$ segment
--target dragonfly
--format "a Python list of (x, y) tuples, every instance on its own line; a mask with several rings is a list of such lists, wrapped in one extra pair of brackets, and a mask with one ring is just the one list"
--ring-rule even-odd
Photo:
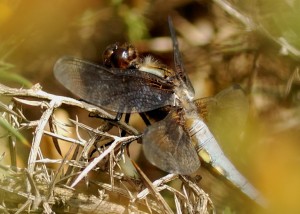
[[(245, 194), (257, 203), (262, 204), (264, 200), (258, 190), (242, 175), (225, 155), (208, 126), (212, 114), (209, 109), (223, 109), (228, 112), (229, 117), (235, 125), (242, 124), (248, 109), (248, 102), (242, 89), (236, 85), (222, 91), (214, 97), (205, 101), (202, 99), (194, 100), (195, 92), (190, 80), (185, 71), (182, 61), (177, 39), (171, 18), (168, 19), (173, 46), (174, 69), (169, 68), (149, 56), (143, 58), (139, 56), (138, 52), (135, 47), (129, 44), (114, 44), (107, 47), (103, 55), (103, 65), (68, 56), (61, 57), (54, 65), (54, 74), (57, 80), (67, 89), (85, 101), (117, 113), (141, 113), (169, 106), (169, 112), (165, 118), (152, 124), (146, 128), (143, 134), (143, 151), (148, 161), (165, 172), (187, 175), (191, 174), (198, 170), (200, 166), (199, 153), (203, 152), (208, 155), (208, 163)], [(210, 125), (216, 127), (218, 123)], [(207, 125), (204, 119), (207, 118)]]

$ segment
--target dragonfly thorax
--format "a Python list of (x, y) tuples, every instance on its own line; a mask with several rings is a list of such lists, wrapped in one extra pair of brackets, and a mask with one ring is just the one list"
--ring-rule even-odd
[(175, 90), (174, 90), (179, 103), (178, 105), (185, 109), (186, 113), (189, 114), (194, 114), (194, 111), (195, 113), (197, 109), (193, 102), (194, 96), (194, 95), (180, 80), (174, 81), (176, 84)]

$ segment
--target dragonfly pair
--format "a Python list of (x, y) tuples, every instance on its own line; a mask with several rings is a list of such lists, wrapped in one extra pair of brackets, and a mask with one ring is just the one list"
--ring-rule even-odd
[(215, 108), (222, 104), (222, 108), (227, 109), (237, 123), (244, 120), (235, 115), (235, 111), (243, 111), (242, 117), (246, 117), (248, 109), (247, 99), (239, 86), (233, 86), (221, 92), (204, 104), (201, 100), (194, 100), (194, 89), (184, 69), (181, 58), (176, 37), (171, 19), (168, 20), (173, 44), (175, 70), (169, 69), (165, 66), (158, 63), (150, 57), (141, 59), (133, 46), (129, 45), (112, 45), (107, 48), (104, 54), (104, 66), (72, 57), (63, 57), (56, 62), (54, 69), (55, 78), (69, 90), (80, 98), (93, 104), (118, 113), (124, 113), (145, 112), (167, 106), (171, 109), (168, 115), (163, 119), (146, 128), (143, 135), (143, 150), (148, 161), (159, 168), (170, 173), (185, 174), (190, 174), (196, 171), (200, 166), (198, 151), (204, 151), (209, 154), (210, 164), (214, 167), (243, 192), (258, 203), (262, 203), (262, 199), (259, 193), (239, 172), (224, 154), (213, 135), (199, 114), (206, 103), (209, 108)]

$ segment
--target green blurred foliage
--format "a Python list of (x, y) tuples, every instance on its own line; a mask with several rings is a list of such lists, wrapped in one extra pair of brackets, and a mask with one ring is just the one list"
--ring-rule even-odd
[(148, 36), (148, 30), (145, 21), (144, 13), (148, 5), (147, 1), (134, 2), (130, 5), (125, 2), (126, 1), (112, 1), (112, 5), (117, 9), (119, 15), (123, 20), (126, 26), (127, 30), (128, 37), (130, 42), (140, 40)]
[(282, 37), (286, 39), (290, 44), (294, 46), (298, 49), (300, 49), (300, 12), (299, 14), (300, 8), (300, 1), (296, 0), (295, 1), (285, 0), (274, 1), (272, 0), (261, 0), (257, 2), (258, 6), (257, 11), (258, 11), (257, 18), (258, 24), (261, 25), (269, 31), (271, 35), (277, 38)]

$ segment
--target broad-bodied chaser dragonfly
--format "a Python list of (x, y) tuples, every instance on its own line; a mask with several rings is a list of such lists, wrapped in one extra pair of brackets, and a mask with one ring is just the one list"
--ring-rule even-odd
[[(171, 109), (166, 118), (147, 127), (143, 135), (143, 150), (148, 161), (159, 168), (170, 173), (185, 174), (190, 174), (196, 171), (200, 166), (198, 152), (203, 151), (209, 154), (210, 164), (249, 197), (259, 203), (263, 200), (258, 192), (234, 166), (225, 155), (211, 132), (200, 115), (203, 110), (198, 108), (203, 106), (199, 100), (194, 101), (194, 89), (185, 71), (182, 63), (177, 40), (171, 19), (169, 19), (169, 24), (173, 45), (175, 69), (173, 70), (157, 62), (151, 57), (140, 58), (137, 51), (133, 46), (126, 44), (122, 45), (116, 44), (109, 46), (104, 53), (104, 66), (72, 57), (62, 57), (56, 63), (54, 69), (55, 76), (62, 85), (80, 98), (103, 108), (119, 113), (145, 112), (167, 106)], [(248, 105), (243, 92), (240, 87), (234, 86), (221, 92), (212, 99), (215, 105), (221, 104), (220, 100), (230, 99), (227, 108), (233, 108), (232, 112), (247, 109)], [(232, 115), (232, 120), (237, 119), (236, 115)]]

